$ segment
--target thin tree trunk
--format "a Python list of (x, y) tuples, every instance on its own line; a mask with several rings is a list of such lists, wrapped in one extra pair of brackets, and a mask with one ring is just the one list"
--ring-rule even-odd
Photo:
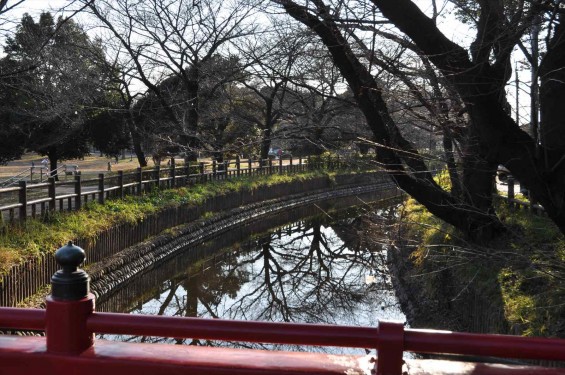
[(140, 167), (147, 167), (147, 162), (146, 157), (142, 148), (141, 143), (142, 138), (139, 133), (135, 125), (133, 117), (130, 113), (127, 121), (130, 132), (130, 134), (132, 141), (133, 148)]

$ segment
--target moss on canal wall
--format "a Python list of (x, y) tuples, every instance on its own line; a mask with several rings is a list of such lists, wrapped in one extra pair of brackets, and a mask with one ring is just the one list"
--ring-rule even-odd
[[(177, 225), (194, 221), (213, 212), (218, 212), (300, 193), (311, 194), (320, 189), (331, 191), (341, 186), (373, 186), (380, 183), (391, 184), (390, 180), (386, 175), (377, 173), (365, 173), (338, 175), (334, 174), (309, 173), (295, 176), (267, 176), (249, 181), (245, 179), (233, 182), (211, 183), (204, 186), (195, 186), (196, 193), (201, 192), (201, 199), (196, 199), (194, 191), (183, 188), (172, 191), (160, 191), (150, 195), (131, 200), (110, 202), (105, 206), (93, 205), (88, 209), (66, 215), (85, 219), (81, 227), (88, 227), (89, 236), (78, 238), (77, 244), (86, 250), (88, 264), (99, 262), (130, 246)], [(28, 298), (49, 281), (51, 276), (58, 267), (50, 253), (39, 254), (22, 264), (12, 268), (9, 274), (2, 279), (0, 290), (0, 305), (11, 306)], [(71, 232), (63, 231), (57, 235), (67, 234), (66, 239), (79, 237), (80, 231)], [(95, 227), (96, 220), (105, 220), (107, 227)], [(52, 220), (64, 229), (66, 221)], [(127, 209), (121, 209), (123, 203)], [(103, 212), (109, 214), (100, 216)]]
[(499, 209), (501, 220), (508, 226), (508, 232), (487, 245), (481, 246), (466, 243), (452, 227), (435, 218), (413, 200), (408, 199), (402, 212), (396, 244), (389, 252), (391, 266), (398, 295), (411, 326), (416, 327), (487, 333), (499, 333), (538, 336), (565, 337), (565, 243), (563, 237), (551, 221), (526, 211), (512, 210), (504, 206)]

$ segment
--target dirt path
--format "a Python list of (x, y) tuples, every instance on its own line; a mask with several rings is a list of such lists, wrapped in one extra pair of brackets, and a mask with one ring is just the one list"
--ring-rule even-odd
[[(99, 173), (107, 172), (109, 162), (112, 171), (136, 169), (139, 165), (136, 158), (129, 155), (124, 159), (119, 159), (117, 165), (115, 159), (111, 158), (91, 155), (80, 159), (67, 160), (59, 163), (59, 166), (68, 165), (74, 165), (78, 166), (78, 170), (83, 174), (95, 175)], [(36, 154), (29, 153), (24, 155), (21, 159), (10, 162), (6, 165), (0, 166), (0, 180), (14, 176), (27, 170), (32, 166), (32, 162), (37, 167), (41, 166), (42, 157)], [(149, 161), (149, 165), (153, 165), (152, 161)]]

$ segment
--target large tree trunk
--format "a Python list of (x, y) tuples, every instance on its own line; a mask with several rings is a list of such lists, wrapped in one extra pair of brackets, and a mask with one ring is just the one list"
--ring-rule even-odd
[[(540, 93), (541, 111), (541, 143), (543, 147), (549, 150), (555, 150), (558, 154), (565, 155), (565, 68), (565, 19), (560, 19), (560, 22), (555, 31), (555, 34), (550, 44), (551, 48), (545, 57), (539, 71), (541, 79)], [(557, 162), (561, 161), (561, 157), (559, 160), (547, 160), (549, 168), (554, 168)]]
[[(531, 196), (543, 206), (551, 219), (565, 234), (565, 165), (563, 149), (553, 149), (542, 145), (537, 153), (538, 146), (532, 137), (525, 133), (508, 114), (500, 101), (500, 94), (508, 76), (508, 68), (509, 54), (502, 54), (502, 59), (491, 64), (489, 52), (495, 43), (504, 42), (498, 28), (506, 22), (493, 13), (487, 14), (488, 9), (481, 8), (485, 17), (493, 16), (486, 24), (485, 33), (481, 34), (485, 39), (477, 38), (474, 57), (475, 61), (470, 61), (468, 52), (441, 33), (434, 22), (428, 17), (410, 0), (372, 0), (386, 18), (409, 37), (434, 64), (452, 84), (466, 104), (481, 147), (481, 157), (493, 163), (503, 164), (524, 185), (529, 189)], [(564, 73), (558, 70), (563, 68), (565, 59), (562, 26), (559, 25), (541, 71), (556, 74), (557, 80), (542, 78), (542, 99), (541, 106), (547, 126), (544, 130), (545, 134), (561, 127), (563, 107), (550, 103), (561, 103), (562, 97), (556, 85)], [(556, 142), (563, 142), (563, 137), (556, 136)]]
[(494, 193), (494, 179), (497, 168), (497, 164), (485, 160), (480, 155), (478, 139), (470, 134), (466, 138), (463, 152), (462, 163), (462, 170), (463, 174), (462, 179), (463, 195), (463, 200), (473, 207), (475, 207), (479, 210), (489, 214), (494, 214), (494, 210), (492, 205), (493, 201), (492, 197)]
[(453, 140), (451, 136), (446, 129), (444, 130), (442, 139), (447, 168), (450, 180), (451, 188), (451, 194), (457, 197), (462, 197), (462, 187), (460, 178), (454, 155), (453, 148)]
[(266, 128), (263, 132), (262, 137), (260, 151), (260, 165), (263, 166), (265, 162), (269, 157), (268, 153), (270, 148), (271, 148), (271, 130), (270, 128)]
[(269, 100), (266, 100), (266, 107), (264, 123), (264, 128), (262, 134), (261, 146), (260, 151), (260, 155), (261, 165), (263, 165), (264, 161), (269, 158), (268, 152), (271, 147), (272, 128), (273, 122), (273, 99)]
[(55, 181), (59, 181), (57, 170), (58, 166), (58, 153), (56, 147), (49, 147), (47, 150), (46, 154), (49, 160), (50, 164), (50, 171), (49, 173), (50, 177), (54, 177)]
[(140, 167), (147, 167), (147, 160), (141, 145), (142, 139), (135, 125), (133, 117), (130, 112), (128, 117), (127, 122), (129, 128), (132, 141), (133, 148)]
[(367, 68), (360, 63), (336, 25), (330, 20), (321, 21), (314, 16), (306, 14), (303, 8), (290, 1), (283, 1), (283, 5), (289, 14), (315, 31), (329, 50), (335, 63), (348, 83), (360, 108), (364, 115), (377, 143), (377, 159), (387, 170), (398, 186), (426, 207), (431, 213), (454, 226), (470, 239), (477, 242), (489, 240), (504, 228), (496, 216), (491, 213), (491, 208), (474, 207), (472, 200), (464, 201), (443, 190), (433, 179), (432, 175), (417, 150), (403, 137), (391, 116), (381, 94), (381, 90)]

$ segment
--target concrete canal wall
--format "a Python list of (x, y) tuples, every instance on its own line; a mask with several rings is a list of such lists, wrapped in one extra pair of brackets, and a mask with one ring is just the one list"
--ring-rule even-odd
[[(197, 206), (183, 205), (166, 209), (147, 217), (142, 221), (133, 224), (125, 223), (98, 234), (96, 238), (84, 239), (75, 239), (75, 243), (86, 251), (86, 265), (93, 279), (93, 290), (99, 294), (117, 286), (131, 275), (170, 256), (184, 246), (216, 236), (236, 225), (260, 219), (263, 215), (279, 213), (301, 206), (324, 200), (375, 193), (381, 194), (383, 198), (395, 196), (401, 194), (385, 173), (374, 172), (335, 176), (334, 178), (322, 177), (301, 181), (295, 181), (253, 190), (245, 190), (214, 197)], [(30, 260), (13, 268), (1, 281), (0, 294), (0, 306), (14, 306), (21, 301), (37, 293), (40, 288), (48, 284), (52, 275), (58, 268), (51, 254), (43, 257)], [(161, 236), (148, 243), (141, 242), (166, 230), (187, 223), (192, 224)], [(202, 216), (211, 213), (220, 213), (204, 221), (198, 221)], [(102, 279), (106, 280), (103, 285), (99, 283)]]

